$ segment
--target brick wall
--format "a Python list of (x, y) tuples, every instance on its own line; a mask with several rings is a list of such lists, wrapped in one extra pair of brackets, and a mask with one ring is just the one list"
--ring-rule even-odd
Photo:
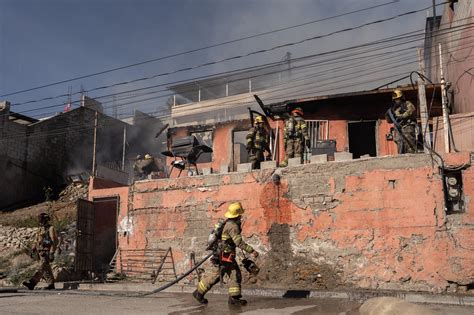
[(129, 188), (91, 189), (90, 198), (102, 196), (119, 195), (121, 201), (118, 222), (128, 221), (127, 233), (119, 233), (119, 247), (124, 248), (173, 248), (178, 272), (188, 269), (190, 253), (194, 251), (198, 257), (203, 255), (209, 229), (218, 218), (222, 217), (230, 201), (240, 200), (246, 209), (243, 236), (263, 255), (257, 260), (262, 270), (256, 281), (260, 285), (269, 287), (316, 288), (350, 287), (413, 290), (440, 292), (466, 286), (474, 282), (473, 251), (474, 236), (473, 219), (474, 170), (470, 167), (463, 172), (464, 191), (466, 195), (466, 213), (446, 216), (444, 212), (441, 180), (427, 155), (380, 158), (347, 162), (337, 162), (280, 169), (281, 185), (275, 185), (272, 180), (273, 170), (139, 182)]

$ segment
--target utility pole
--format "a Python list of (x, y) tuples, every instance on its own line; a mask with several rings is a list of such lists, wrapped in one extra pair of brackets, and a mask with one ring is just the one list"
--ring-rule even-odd
[(436, 25), (436, 0), (432, 0), (433, 6), (433, 30), (435, 29)]
[(126, 148), (126, 127), (124, 127), (123, 140), (123, 146), (122, 163), (122, 171), (124, 171), (125, 156)]
[(98, 117), (98, 113), (99, 112), (95, 111), (94, 131), (93, 148), (93, 153), (92, 172), (92, 176), (95, 177), (96, 169), (96, 155), (97, 137), (97, 133)]
[(419, 70), (420, 74), (422, 74), (418, 76), (418, 93), (420, 112), (421, 126), (421, 130), (424, 143), (424, 152), (429, 154), (429, 148), (431, 148), (431, 135), (429, 129), (429, 123), (428, 125), (429, 118), (426, 101), (426, 91), (425, 87), (424, 80), (421, 75), (425, 75), (424, 70), (424, 61), (421, 49), (418, 49), (419, 66)]
[(450, 152), (450, 146), (449, 125), (449, 121), (448, 123), (449, 118), (447, 105), (446, 84), (444, 77), (443, 69), (442, 46), (440, 42), (439, 44), (439, 48), (440, 70), (441, 91), (442, 101), (443, 123), (444, 136), (445, 150), (446, 154)]

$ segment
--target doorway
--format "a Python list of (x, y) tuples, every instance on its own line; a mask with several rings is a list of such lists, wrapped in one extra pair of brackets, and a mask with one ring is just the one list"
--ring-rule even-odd
[(246, 137), (248, 133), (248, 130), (233, 130), (232, 141), (232, 171), (237, 171), (237, 165), (243, 163), (248, 163), (249, 158), (248, 154), (246, 150)]
[(77, 205), (77, 228), (76, 251), (76, 271), (92, 272), (101, 273), (106, 272), (109, 264), (115, 254), (117, 247), (117, 218), (119, 207), (119, 198), (115, 195), (114, 197), (94, 198), (93, 202), (80, 199)]
[(349, 152), (353, 153), (353, 159), (362, 157), (360, 156), (368, 155), (374, 157), (377, 155), (376, 150), (376, 121), (360, 121), (356, 122), (348, 122)]

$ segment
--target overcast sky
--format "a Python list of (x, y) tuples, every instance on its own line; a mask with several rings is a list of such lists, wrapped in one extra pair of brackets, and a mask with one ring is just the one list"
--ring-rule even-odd
[[(231, 40), (390, 2), (389, 0), (162, 0), (0, 0), (0, 95), (164, 56), (190, 50)], [(189, 67), (282, 44), (355, 26), (371, 21), (390, 17), (397, 14), (430, 6), (433, 0), (402, 0), (371, 10), (297, 28), (209, 49), (132, 68), (29, 92), (3, 97), (13, 104), (67, 93), (69, 88), (76, 93), (82, 88), (88, 90), (96, 87)], [(306, 55), (342, 48), (424, 28), (426, 16), (432, 11), (424, 11), (412, 15), (352, 31), (252, 56), (133, 84), (89, 93), (92, 97), (155, 84), (162, 84), (281, 60), (286, 52), (291, 52), (294, 58)], [(165, 102), (163, 98), (122, 107), (117, 110), (122, 115), (129, 113), (133, 107), (152, 113)], [(63, 97), (58, 99), (20, 106), (13, 106), (11, 110), (19, 112), (64, 103), (68, 98)], [(29, 116), (38, 117), (63, 109), (59, 107), (24, 113)], [(381, 81), (372, 83), (373, 87), (386, 83)]]

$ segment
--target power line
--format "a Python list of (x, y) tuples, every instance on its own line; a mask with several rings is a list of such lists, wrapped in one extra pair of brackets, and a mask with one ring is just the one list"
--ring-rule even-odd
[[(306, 59), (319, 57), (333, 53), (337, 53), (353, 49), (356, 49), (371, 45), (384, 43), (390, 40), (395, 40), (402, 39), (401, 35), (412, 34), (411, 36), (419, 36), (415, 33), (420, 31), (414, 31), (382, 40), (380, 40), (369, 43), (354, 46), (342, 49), (336, 50), (320, 53), (294, 59), (291, 61), (295, 62)], [(281, 62), (273, 62), (275, 63), (270, 63), (256, 67), (250, 67), (242, 69), (224, 72), (217, 74), (203, 76), (199, 78), (194, 78), (190, 80), (183, 80), (156, 85), (148, 88), (151, 88), (173, 84), (185, 82), (191, 82), (197, 79), (207, 78), (218, 75), (234, 73), (244, 70), (251, 69), (260, 69), (257, 67), (270, 67), (276, 65), (281, 64)], [(57, 98), (67, 96), (70, 94), (64, 94), (57, 96), (44, 98), (39, 100), (34, 100), (21, 103), (12, 104), (12, 106), (18, 106)], [(104, 89), (120, 85), (128, 84), (128, 81), (125, 81), (111, 85), (99, 87), (85, 91), (83, 92), (89, 92), (97, 90)], [(456, 31), (464, 27), (471, 24), (463, 24), (446, 31), (451, 32)], [(134, 91), (142, 90), (147, 88), (138, 88), (140, 89), (135, 89), (125, 92), (121, 92), (104, 96), (103, 97), (111, 96), (129, 92)], [(149, 78), (140, 78), (139, 81), (143, 81)], [(56, 107), (63, 106), (63, 104), (54, 105)], [(96, 98), (102, 98), (101, 97), (94, 97)], [(34, 109), (30, 111), (37, 110)]]
[(321, 22), (361, 12), (367, 11), (399, 2), (399, 0), (392, 1), (357, 10), (352, 11), (345, 13), (328, 17), (299, 24), (274, 30), (252, 35), (219, 43), (206, 46), (178, 53), (173, 54), (144, 61), (124, 66), (114, 68), (94, 73), (73, 78), (55, 82), (44, 85), (5, 94), (0, 96), (0, 97), (4, 97), (40, 89), (78, 80), (92, 77), (116, 71), (138, 66), (179, 56), (180, 56), (221, 46), (246, 40), (283, 31)]
[[(386, 43), (390, 41), (396, 41), (404, 39), (403, 35), (391, 37), (389, 39), (380, 40), (362, 45), (355, 46), (334, 51), (325, 52), (302, 57), (294, 59), (293, 62), (297, 62), (322, 56), (354, 49), (366, 47), (377, 44)], [(93, 98), (98, 99), (126, 93), (148, 89), (173, 84), (184, 82), (192, 82), (197, 79), (195, 78), (191, 80), (183, 80), (174, 82), (170, 82), (149, 87), (134, 89), (128, 91), (115, 93), (107, 95), (99, 96)], [(347, 62), (347, 60), (339, 60), (342, 58), (366, 53), (369, 51), (362, 51), (364, 52), (350, 54), (340, 57), (336, 57), (332, 59), (327, 59), (323, 61), (316, 61), (317, 66), (332, 64), (340, 62)], [(472, 23), (461, 25), (455, 28), (438, 33), (437, 35), (447, 35), (470, 28)], [(383, 47), (376, 48), (379, 50), (402, 45), (420, 40), (421, 39), (412, 39), (403, 43), (396, 43)], [(23, 113), (49, 108), (64, 106), (62, 102), (61, 104), (53, 105), (24, 111), (16, 112)], [(270, 68), (276, 64), (280, 64), (279, 63), (272, 63), (244, 69), (264, 69), (264, 67)], [(242, 69), (230, 71), (217, 74), (204, 76), (206, 78), (227, 73), (233, 73), (242, 71)], [(407, 38), (412, 38), (419, 35), (412, 35), (418, 31), (406, 33), (407, 34), (413, 34), (405, 37)], [(280, 72), (279, 70), (262, 74), (262, 76), (274, 73)], [(166, 90), (151, 92), (150, 94), (155, 94), (161, 92), (165, 92)], [(407, 50), (405, 49), (416, 48), (414, 47), (405, 48), (400, 50)], [(165, 96), (170, 96), (174, 94), (170, 94)], [(260, 75), (256, 75), (253, 77), (257, 77)], [(388, 54), (386, 53), (378, 53), (381, 54)], [(365, 57), (357, 57), (360, 58), (367, 58)], [(78, 103), (76, 101), (71, 103)]]
[[(59, 135), (71, 132), (89, 130), (94, 128), (92, 127), (85, 127), (79, 124), (77, 130), (70, 126), (53, 130), (49, 134), (48, 132), (35, 135), (30, 135), (27, 137), (42, 137)], [(311, 90), (311, 94), (322, 92), (326, 92), (339, 89), (344, 88), (352, 87), (360, 85), (379, 81), (383, 79), (387, 79), (401, 76), (409, 72), (401, 72), (386, 77), (368, 80), (369, 81), (360, 82), (348, 85), (334, 87), (330, 89), (318, 90)], [(223, 102), (218, 105), (243, 105), (248, 103), (231, 103), (236, 101), (234, 100), (231, 102)], [(13, 135), (12, 137), (5, 138), (1, 140), (6, 140), (8, 139), (26, 137), (22, 135)], [(334, 82), (332, 82), (322, 85), (317, 82), (310, 83), (312, 84), (318, 84), (319, 86), (332, 85)], [(334, 81), (339, 82), (351, 80), (353, 78), (348, 78), (345, 80), (340, 80)], [(298, 90), (294, 96), (301, 97), (301, 95)], [(359, 71), (357, 77), (360, 77), (361, 73)], [(268, 98), (267, 101), (273, 100), (272, 98)], [(288, 88), (284, 88), (283, 90), (290, 89)], [(66, 130), (62, 133), (61, 130)], [(434, 64), (432, 67), (436, 67)], [(272, 93), (275, 91), (269, 91)]]

